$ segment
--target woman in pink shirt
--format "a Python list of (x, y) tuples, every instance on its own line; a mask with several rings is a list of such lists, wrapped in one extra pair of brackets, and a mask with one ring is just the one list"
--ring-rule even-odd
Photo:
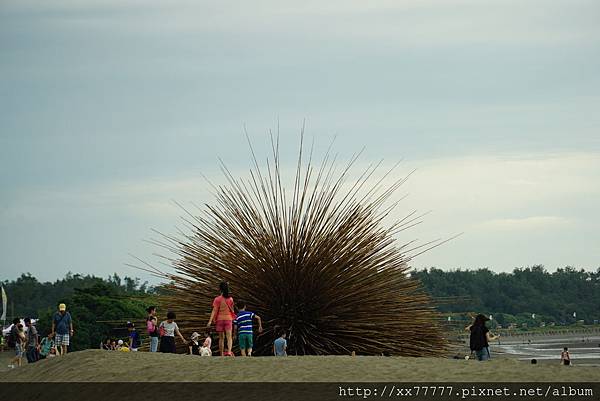
[[(236, 316), (234, 312), (234, 300), (229, 294), (228, 282), (221, 282), (219, 287), (220, 289), (220, 295), (214, 299), (212, 306), (212, 312), (206, 327), (211, 327), (213, 320), (216, 326), (216, 330), (219, 335), (219, 349), (221, 356), (233, 356), (232, 349), (233, 342), (232, 339), (232, 323)], [(225, 335), (227, 338), (227, 351), (224, 353), (224, 343)]]

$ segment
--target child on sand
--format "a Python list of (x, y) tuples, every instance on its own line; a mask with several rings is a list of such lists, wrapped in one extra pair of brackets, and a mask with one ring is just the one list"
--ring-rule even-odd
[(108, 337), (103, 344), (102, 342), (101, 345), (101, 349), (106, 351), (111, 350), (111, 341)]
[(205, 331), (205, 338), (203, 343), (200, 349), (200, 355), (203, 356), (212, 356), (212, 352), (211, 348), (212, 344), (212, 339), (209, 331)]
[(239, 345), (240, 351), (242, 356), (251, 356), (253, 344), (253, 318), (257, 319), (258, 323), (258, 332), (262, 333), (263, 330), (261, 318), (254, 313), (246, 310), (246, 302), (241, 302), (239, 306), (237, 317), (234, 322), (238, 336)]
[[(206, 327), (209, 328), (214, 320), (216, 326), (216, 330), (219, 335), (219, 350), (221, 356), (234, 356), (232, 352), (233, 339), (232, 338), (233, 321), (236, 317), (234, 310), (234, 301), (229, 292), (229, 287), (227, 282), (221, 282), (219, 287), (220, 291), (220, 295), (215, 298), (213, 302), (211, 315)], [(225, 336), (227, 339), (227, 351), (224, 351), (224, 346)]]
[(129, 333), (129, 343), (128, 345), (130, 350), (134, 352), (137, 352), (141, 344), (141, 342), (139, 334), (136, 330), (134, 324), (131, 322), (127, 322), (127, 326)]
[(47, 358), (53, 358), (57, 356), (56, 353), (57, 355), (56, 347), (53, 345), (50, 350), (48, 356), (47, 354)]
[(200, 346), (198, 342), (198, 340), (200, 336), (197, 332), (193, 332), (190, 338), (189, 347), (189, 355), (200, 355)]
[(176, 353), (175, 335), (178, 335), (181, 340), (187, 345), (187, 342), (181, 333), (177, 324), (174, 320), (176, 319), (176, 314), (170, 310), (167, 314), (167, 320), (162, 322), (159, 327), (159, 331), (161, 332), (162, 336), (160, 342), (160, 352), (165, 353)]
[(571, 364), (570, 355), (568, 349), (568, 347), (564, 347), (563, 351), (561, 353), (561, 364), (566, 366), (570, 366)]
[(128, 344), (123, 341), (124, 340), (119, 340), (118, 343), (118, 351), (123, 352), (130, 352), (130, 348), (126, 345)]
[(276, 339), (273, 344), (273, 352), (275, 356), (287, 356), (287, 347), (286, 332), (282, 331), (279, 338)]

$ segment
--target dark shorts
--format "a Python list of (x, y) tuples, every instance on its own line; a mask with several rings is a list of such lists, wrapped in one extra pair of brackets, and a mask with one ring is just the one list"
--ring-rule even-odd
[(165, 353), (176, 353), (176, 348), (175, 341), (174, 337), (170, 336), (163, 336), (160, 341), (160, 352)]

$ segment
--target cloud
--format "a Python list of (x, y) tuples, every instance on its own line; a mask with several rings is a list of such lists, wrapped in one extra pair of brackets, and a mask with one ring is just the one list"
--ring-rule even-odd
[(214, 2), (186, 1), (169, 2), (129, 0), (125, 1), (89, 1), (83, 2), (57, 1), (41, 6), (39, 1), (15, 1), (13, 7), (32, 12), (59, 29), (69, 29), (85, 23), (86, 29), (110, 29), (122, 32), (168, 35), (174, 34), (217, 33), (239, 38), (240, 33), (253, 38), (271, 36), (269, 40), (279, 39), (283, 42), (296, 38), (314, 40), (324, 35), (358, 45), (377, 40), (397, 46), (412, 47), (423, 45), (436, 46), (478, 43), (482, 44), (505, 43), (556, 45), (560, 43), (591, 43), (598, 38), (599, 31), (594, 18), (595, 2), (579, 1), (576, 7), (566, 2), (515, 1), (493, 0), (484, 2), (469, 0), (449, 2), (442, 0), (418, 1), (378, 1), (374, 2), (354, 1), (307, 1), (298, 3), (280, 2), (271, 0), (242, 3), (235, 1)]

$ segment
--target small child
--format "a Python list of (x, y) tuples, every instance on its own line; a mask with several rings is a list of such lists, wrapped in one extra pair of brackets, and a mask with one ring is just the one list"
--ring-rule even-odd
[(40, 355), (42, 358), (49, 357), (51, 351), (54, 347), (54, 343), (53, 339), (49, 336), (43, 338), (40, 344)]
[(111, 350), (111, 342), (109, 338), (107, 338), (104, 343), (101, 343), (101, 349), (104, 350)]
[(189, 355), (200, 355), (200, 346), (197, 340), (200, 336), (197, 332), (193, 332), (193, 333), (190, 338), (189, 347)]
[(251, 356), (253, 344), (253, 319), (257, 319), (258, 323), (258, 332), (262, 333), (263, 330), (261, 318), (256, 314), (246, 310), (246, 302), (240, 302), (238, 306), (239, 310), (236, 318), (234, 322), (238, 337), (240, 352), (242, 356)]
[(137, 352), (139, 347), (141, 344), (139, 333), (137, 332), (133, 323), (131, 322), (127, 322), (127, 326), (129, 333), (129, 349), (134, 352)]
[(56, 357), (56, 347), (53, 345), (50, 349), (49, 354), (48, 352), (47, 358), (52, 358)]
[(200, 349), (200, 355), (203, 356), (212, 356), (212, 349), (211, 351), (212, 339), (210, 333), (210, 331), (206, 331), (205, 334), (205, 339)]
[(570, 356), (568, 349), (568, 347), (564, 347), (563, 351), (561, 353), (561, 364), (566, 366), (570, 366), (571, 365)]
[(286, 333), (282, 330), (280, 337), (275, 340), (273, 346), (273, 352), (275, 356), (287, 356), (287, 346)]
[(125, 352), (130, 352), (130, 348), (127, 345), (123, 340), (118, 340), (118, 348), (117, 346), (118, 351)]

